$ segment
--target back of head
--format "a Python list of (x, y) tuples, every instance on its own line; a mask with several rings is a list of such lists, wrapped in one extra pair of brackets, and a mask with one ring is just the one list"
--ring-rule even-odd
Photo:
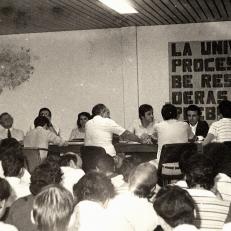
[(185, 171), (186, 175), (186, 180), (189, 187), (189, 188), (193, 188), (197, 186), (199, 186), (205, 189), (210, 190), (214, 185), (214, 178), (215, 176), (213, 162), (209, 158), (204, 155), (197, 154), (190, 157), (187, 162)]
[(12, 149), (10, 150), (5, 152), (3, 157), (2, 160), (2, 166), (4, 173), (5, 176), (8, 177), (19, 177), (21, 172), (22, 172), (22, 168), (24, 167), (24, 158), (22, 154), (23, 153), (18, 153), (18, 152)]
[(8, 151), (14, 150), (18, 153), (22, 151), (22, 147), (20, 143), (14, 138), (8, 138), (1, 140), (0, 149), (0, 161), (1, 159), (4, 155), (5, 152), (10, 152)]
[(111, 198), (113, 198), (115, 194), (115, 190), (113, 184), (112, 184), (110, 179), (104, 174), (100, 172), (98, 172), (92, 171), (83, 176), (78, 182), (78, 183), (73, 186), (73, 192), (75, 197), (78, 202), (85, 200), (89, 200), (98, 202), (103, 204), (104, 203)]
[(70, 192), (64, 188), (58, 185), (50, 185), (42, 190), (35, 198), (33, 204), (33, 208), (32, 212), (35, 223), (39, 231), (65, 231), (67, 230), (70, 219), (73, 212), (74, 205), (73, 198)]
[(72, 154), (66, 154), (62, 156), (61, 157), (60, 162), (60, 166), (69, 166), (71, 165), (71, 161), (73, 161), (76, 166), (77, 164), (77, 159), (76, 155)]
[(49, 123), (50, 123), (48, 118), (44, 116), (40, 116), (36, 117), (36, 119), (34, 120), (34, 124), (35, 128), (39, 126), (43, 127), (43, 126), (47, 125), (48, 127)]
[(231, 101), (227, 100), (224, 100), (220, 102), (218, 108), (219, 111), (224, 118), (231, 118)]
[(100, 115), (107, 109), (105, 105), (103, 104), (98, 104), (94, 106), (92, 110), (92, 117), (97, 116), (95, 115)]
[(0, 206), (1, 204), (0, 209), (0, 217), (1, 219), (3, 215), (4, 215), (6, 207), (6, 202), (10, 196), (11, 192), (11, 188), (9, 184), (5, 179), (1, 178), (0, 179)]
[(153, 111), (153, 107), (150, 105), (146, 104), (142, 104), (141, 106), (140, 104), (139, 111), (139, 117), (141, 120), (143, 116), (144, 117), (146, 112), (151, 111)]
[(172, 186), (168, 185), (160, 189), (156, 196), (153, 206), (158, 215), (162, 217), (165, 221), (168, 224), (173, 228), (179, 225), (184, 224), (193, 224), (194, 218), (194, 202), (192, 198), (189, 194), (188, 192), (177, 186)]
[(157, 171), (154, 165), (151, 164), (147, 162), (140, 164), (132, 170), (129, 176), (128, 181), (130, 191), (131, 191), (136, 195), (143, 198), (151, 198), (154, 194), (154, 192), (153, 191), (156, 185), (157, 181)]
[(177, 118), (177, 109), (174, 105), (170, 104), (165, 104), (162, 108), (161, 113), (164, 120), (175, 119)]
[(58, 184), (61, 182), (62, 178), (62, 172), (59, 166), (59, 165), (53, 163), (45, 162), (35, 168), (31, 175), (31, 179), (30, 190), (33, 195), (37, 195), (42, 189), (42, 188), (51, 184)]
[(110, 155), (106, 154), (107, 155), (101, 155), (97, 158), (96, 167), (98, 170), (106, 174), (109, 173), (113, 173), (115, 170), (115, 165), (114, 160)]

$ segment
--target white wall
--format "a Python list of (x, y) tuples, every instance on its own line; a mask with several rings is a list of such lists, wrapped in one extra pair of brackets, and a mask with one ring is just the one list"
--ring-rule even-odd
[(15, 127), (20, 128), (26, 131), (37, 115), (39, 108), (48, 107), (52, 110), (54, 123), (60, 127), (65, 138), (69, 136), (70, 131), (75, 125), (77, 114), (82, 111), (91, 111), (92, 106), (101, 102), (106, 104), (111, 110), (112, 118), (122, 125), (128, 127), (132, 120), (138, 116), (137, 109), (139, 104), (146, 103), (153, 105), (156, 118), (161, 121), (160, 110), (163, 104), (169, 101), (168, 47), (168, 42), (178, 41), (199, 40), (230, 39), (231, 35), (231, 22), (221, 22), (217, 23), (189, 24), (180, 25), (156, 26), (146, 27), (79, 31), (0, 36), (1, 47), (8, 45), (29, 47), (31, 51), (31, 63), (35, 69), (29, 81), (12, 90), (5, 89), (0, 96), (0, 112), (9, 111), (15, 119)]

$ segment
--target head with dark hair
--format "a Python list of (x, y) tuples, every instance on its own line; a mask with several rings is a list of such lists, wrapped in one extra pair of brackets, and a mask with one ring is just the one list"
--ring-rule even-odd
[(5, 152), (8, 152), (12, 150), (15, 150), (15, 152), (20, 153), (21, 153), (22, 149), (22, 145), (14, 138), (8, 138), (1, 140), (0, 147), (0, 161), (4, 155)]
[(35, 168), (31, 175), (31, 179), (30, 190), (33, 195), (37, 195), (42, 189), (42, 188), (51, 184), (58, 184), (61, 182), (62, 178), (62, 172), (59, 166), (59, 165), (53, 163), (45, 162)]
[(50, 120), (52, 116), (51, 112), (49, 108), (43, 107), (45, 108), (41, 108), (39, 111), (38, 117), (39, 116), (44, 116), (48, 118)]
[(153, 119), (153, 107), (150, 105), (146, 104), (142, 104), (141, 106), (140, 104), (139, 111), (139, 117), (141, 121), (144, 117), (145, 118), (147, 112), (151, 112), (150, 113), (152, 116)]
[(115, 171), (115, 164), (114, 160), (110, 155), (106, 154), (107, 155), (99, 155), (99, 156), (96, 161), (96, 166), (97, 170), (101, 171), (102, 172), (107, 175), (107, 174), (112, 173), (116, 172)]
[(205, 189), (210, 190), (214, 185), (214, 179), (215, 175), (214, 166), (212, 160), (206, 156), (204, 155), (199, 154), (195, 155), (192, 155), (188, 160), (186, 164), (185, 171), (186, 177), (186, 181), (190, 189), (198, 186)]
[(110, 179), (103, 173), (94, 171), (91, 171), (82, 177), (73, 187), (73, 192), (75, 197), (78, 203), (79, 202), (85, 200), (89, 200), (98, 202), (103, 204), (108, 200), (114, 197), (115, 193), (115, 190), (113, 184), (112, 184)]
[(189, 105), (186, 109), (186, 115), (189, 123), (194, 126), (199, 121), (201, 114), (201, 110), (198, 106), (194, 105)]
[(9, 113), (5, 112), (1, 114), (0, 117), (0, 123), (2, 126), (3, 127), (6, 129), (8, 129), (12, 127), (13, 123), (13, 118)]
[(66, 189), (61, 186), (57, 185), (51, 185), (45, 188), (34, 198), (32, 213), (34, 222), (37, 227), (38, 231), (67, 231), (68, 227), (74, 207), (74, 203), (73, 198), (70, 192)]
[(227, 100), (224, 100), (220, 102), (218, 108), (219, 112), (222, 116), (224, 118), (231, 118), (231, 101)]
[(211, 159), (214, 165), (214, 167), (215, 175), (219, 173), (224, 173), (229, 176), (231, 177), (231, 152), (229, 148), (223, 143), (209, 143), (203, 147), (203, 151), (204, 155)]
[(91, 117), (90, 113), (86, 112), (82, 112), (78, 114), (77, 123), (78, 128), (84, 128), (87, 121), (91, 119)]
[(6, 203), (8, 199), (10, 196), (11, 192), (11, 188), (9, 184), (6, 179), (0, 178), (0, 217), (1, 219), (4, 214), (5, 214), (6, 206), (7, 208), (7, 203)]
[(164, 120), (177, 119), (177, 109), (174, 105), (170, 104), (165, 104), (162, 108), (161, 113)]
[(143, 162), (145, 163), (142, 163), (137, 166), (131, 171), (128, 179), (129, 189), (131, 191), (136, 195), (142, 198), (150, 198), (154, 195), (154, 191), (157, 181), (157, 171), (156, 167), (148, 162)]
[(60, 155), (56, 154), (55, 154), (49, 153), (51, 154), (48, 154), (45, 160), (43, 161), (48, 162), (51, 164), (54, 164), (52, 163), (59, 165), (60, 165), (61, 158)]
[(159, 190), (157, 194), (153, 205), (155, 210), (159, 216), (163, 218), (165, 222), (173, 228), (179, 225), (184, 224), (193, 224), (194, 218), (194, 212), (195, 208), (193, 199), (192, 198), (187, 191), (177, 186), (174, 186), (168, 185), (164, 187), (163, 187)]
[(60, 166), (68, 166), (73, 165), (70, 163), (73, 163), (76, 167), (77, 163), (77, 156), (73, 154), (66, 154), (62, 156), (61, 155)]
[(5, 176), (8, 177), (20, 177), (22, 172), (22, 170), (24, 166), (24, 158), (21, 152), (19, 155), (19, 153), (12, 149), (4, 153), (4, 155), (2, 159), (2, 166), (4, 173)]
[(99, 115), (105, 118), (109, 118), (110, 116), (110, 112), (108, 108), (103, 104), (98, 104), (94, 106), (92, 110), (92, 117)]
[(35, 128), (39, 126), (43, 127), (46, 126), (44, 125), (49, 126), (50, 122), (48, 118), (44, 116), (40, 116), (36, 117), (36, 119), (34, 120), (34, 124)]

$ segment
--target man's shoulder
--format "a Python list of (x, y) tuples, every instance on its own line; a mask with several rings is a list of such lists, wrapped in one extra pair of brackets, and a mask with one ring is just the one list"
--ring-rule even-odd
[(34, 196), (32, 195), (27, 195), (29, 196), (22, 197), (13, 202), (12, 206), (11, 204), (11, 209), (19, 208), (21, 210), (24, 205), (32, 204), (33, 202)]

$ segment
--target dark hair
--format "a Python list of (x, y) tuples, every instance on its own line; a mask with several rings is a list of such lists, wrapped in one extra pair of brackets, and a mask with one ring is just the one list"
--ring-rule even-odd
[(92, 117), (97, 116), (95, 115), (100, 115), (106, 108), (107, 107), (103, 104), (98, 104), (94, 106), (92, 110)]
[(198, 155), (193, 155), (188, 159), (185, 170), (186, 177), (186, 181), (190, 189), (198, 185), (199, 185), (205, 189), (210, 190), (214, 185), (214, 180), (215, 174), (213, 162), (207, 156), (200, 154), (196, 154)]
[(7, 200), (10, 196), (11, 192), (11, 188), (8, 182), (6, 182), (8, 181), (2, 178), (0, 178), (0, 201)]
[(51, 112), (49, 108), (43, 107), (45, 108), (41, 108), (39, 111), (38, 116), (42, 116), (41, 113), (43, 111), (48, 111), (49, 115), (50, 118), (52, 116)]
[(219, 173), (224, 173), (230, 177), (231, 177), (231, 153), (229, 147), (228, 147), (223, 143), (209, 143), (203, 147), (203, 151), (204, 155), (211, 159), (213, 161), (215, 174), (216, 175)]
[(8, 115), (12, 118), (12, 117), (8, 112), (4, 112), (0, 114), (0, 120), (1, 120), (3, 116)]
[(94, 171), (91, 171), (82, 177), (73, 187), (73, 191), (74, 195), (76, 198), (77, 202), (83, 201), (84, 200), (88, 200), (100, 202), (104, 203), (105, 202), (109, 199), (114, 197), (115, 193), (115, 190), (113, 184), (112, 184), (110, 179), (103, 173)]
[(77, 123), (78, 128), (81, 128), (80, 119), (81, 116), (84, 116), (88, 118), (89, 121), (91, 118), (91, 117), (90, 113), (86, 112), (82, 112), (78, 114)]
[(148, 162), (145, 162), (140, 164), (133, 169), (131, 171), (128, 179), (129, 189), (134, 192), (134, 194), (142, 198), (151, 198), (154, 194), (153, 189), (156, 185), (157, 181), (157, 172), (156, 167)]
[(31, 179), (30, 190), (33, 195), (37, 195), (42, 189), (42, 188), (51, 184), (58, 184), (61, 182), (63, 173), (58, 165), (54, 163), (45, 162), (35, 168), (31, 175)]
[(175, 119), (177, 118), (177, 109), (174, 105), (170, 104), (165, 104), (162, 108), (161, 113), (164, 120)]
[(70, 161), (74, 161), (75, 164), (77, 164), (77, 159), (76, 155), (72, 154), (66, 154), (62, 156), (61, 157), (60, 162), (60, 166), (68, 166), (70, 165)]
[(2, 167), (4, 171), (4, 174), (7, 178), (7, 176), (12, 177), (18, 177), (21, 170), (24, 166), (24, 159), (23, 155), (16, 152), (12, 149), (5, 153), (2, 159)]
[(167, 223), (172, 227), (175, 227), (182, 224), (193, 224), (194, 218), (194, 211), (195, 207), (194, 202), (192, 198), (187, 191), (177, 186), (174, 186), (168, 185), (164, 187), (163, 187), (159, 190), (157, 194), (153, 205), (155, 210), (159, 216), (161, 216), (165, 221)]
[(153, 107), (150, 105), (146, 104), (142, 104), (141, 106), (140, 104), (139, 111), (139, 117), (141, 120), (143, 116), (144, 117), (146, 112), (151, 111), (153, 111)]
[(13, 150), (18, 153), (21, 154), (22, 154), (22, 145), (14, 138), (6, 138), (2, 140), (1, 139), (0, 148), (0, 161), (5, 154), (5, 152), (11, 152), (11, 150)]
[(52, 151), (50, 154), (49, 152), (45, 160), (43, 161), (45, 162), (49, 162), (47, 163), (54, 164), (52, 163), (60, 165), (61, 156), (58, 154), (52, 154)]
[(195, 105), (189, 105), (186, 109), (186, 114), (187, 116), (187, 112), (190, 111), (196, 111), (199, 117), (200, 115), (201, 117), (201, 111), (200, 107), (199, 107)]
[(96, 167), (101, 171), (106, 174), (106, 173), (110, 172), (114, 172), (115, 170), (115, 164), (114, 160), (110, 155), (106, 154), (107, 155), (99, 155), (99, 157), (97, 159), (96, 163)]
[(50, 123), (49, 119), (47, 117), (43, 116), (39, 116), (35, 118), (37, 119), (34, 120), (34, 124), (35, 128), (39, 126), (44, 127), (42, 126), (46, 125), (48, 126)]
[(221, 113), (224, 118), (231, 118), (231, 101), (227, 100), (224, 100), (220, 102), (218, 108), (219, 112)]

